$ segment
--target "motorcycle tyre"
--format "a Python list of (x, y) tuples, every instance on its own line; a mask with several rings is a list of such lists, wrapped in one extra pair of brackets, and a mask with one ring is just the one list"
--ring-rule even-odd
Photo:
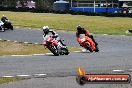
[(55, 49), (53, 49), (53, 47), (51, 44), (46, 47), (56, 56), (59, 56), (59, 54), (57, 46), (54, 46), (57, 50), (57, 53)]

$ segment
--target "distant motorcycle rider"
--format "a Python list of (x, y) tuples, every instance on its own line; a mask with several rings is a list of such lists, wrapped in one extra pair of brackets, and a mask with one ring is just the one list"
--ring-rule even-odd
[(48, 28), (50, 27), (47, 26), (43, 26), (43, 39), (45, 39), (46, 35), (52, 35), (50, 34), (51, 32), (53, 36), (51, 36), (61, 43), (62, 47), (65, 47), (66, 46), (59, 37), (57, 33), (54, 31)]
[(1, 19), (1, 20), (4, 24), (6, 21), (7, 20), (8, 20), (6, 16), (4, 14)]
[(77, 27), (76, 37), (78, 42), (79, 42), (80, 46), (82, 46), (82, 42), (80, 38), (80, 34), (84, 34), (90, 38), (92, 39), (95, 44), (95, 45), (99, 45), (98, 44), (93, 37), (93, 35), (91, 35), (89, 31), (79, 25)]

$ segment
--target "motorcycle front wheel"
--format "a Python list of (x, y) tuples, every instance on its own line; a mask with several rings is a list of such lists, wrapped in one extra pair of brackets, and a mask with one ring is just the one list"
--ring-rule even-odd
[(59, 52), (57, 46), (52, 46), (51, 44), (46, 47), (56, 56), (59, 56)]
[(99, 52), (99, 49), (97, 45), (96, 48), (95, 52)]
[(93, 52), (92, 48), (93, 47), (89, 46), (88, 42), (85, 42), (86, 49), (90, 51), (91, 52)]
[(62, 52), (66, 55), (68, 55), (69, 54), (69, 50), (66, 48), (62, 48)]
[(5, 32), (5, 29), (2, 27), (0, 27), (0, 32)]
[(10, 27), (11, 30), (14, 30), (12, 24)]

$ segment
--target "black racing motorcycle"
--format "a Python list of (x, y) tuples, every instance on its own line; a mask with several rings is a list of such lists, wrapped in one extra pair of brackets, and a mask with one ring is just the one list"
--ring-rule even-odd
[(4, 30), (9, 30), (7, 29), (13, 30), (13, 26), (11, 22), (9, 20), (5, 20), (3, 23), (5, 24), (3, 24)]

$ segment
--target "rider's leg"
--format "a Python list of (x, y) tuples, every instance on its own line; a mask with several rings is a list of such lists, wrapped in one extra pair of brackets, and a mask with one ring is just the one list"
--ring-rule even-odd
[(61, 41), (63, 40), (59, 40), (62, 45), (65, 46), (67, 46)]
[(60, 42), (62, 46), (66, 46), (58, 36), (56, 39), (56, 40)]
[(80, 38), (77, 38), (77, 40), (81, 47), (82, 45), (83, 47), (83, 44)]
[(95, 41), (95, 40), (93, 36), (94, 35), (88, 35), (88, 37), (92, 39), (96, 46), (97, 45), (99, 44)]

